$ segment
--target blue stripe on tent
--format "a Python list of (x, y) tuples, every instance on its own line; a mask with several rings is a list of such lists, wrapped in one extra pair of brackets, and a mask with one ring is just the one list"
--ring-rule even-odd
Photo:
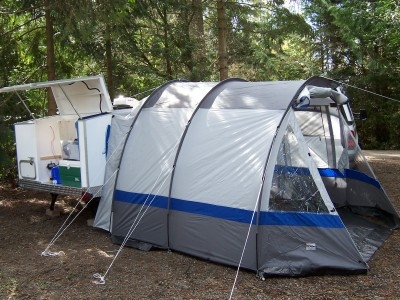
[(381, 186), (379, 182), (375, 179), (369, 176), (364, 173), (359, 172), (354, 170), (346, 169), (345, 172), (345, 176), (349, 178), (356, 179), (361, 181), (372, 185), (379, 189), (381, 189)]
[[(191, 201), (189, 201), (172, 198), (170, 209), (183, 212), (191, 213), (229, 220), (244, 223), (250, 223), (252, 212), (247, 210), (222, 206)], [(149, 195), (138, 193), (134, 193), (117, 190), (116, 189), (114, 199), (116, 201), (141, 205), (145, 204), (154, 207), (167, 209), (168, 205), (168, 197), (157, 195)], [(254, 225), (255, 221), (253, 221)]]
[(274, 172), (276, 173), (285, 174), (289, 174), (306, 175), (310, 175), (310, 172), (308, 168), (302, 167), (287, 166), (279, 165), (275, 165)]
[(345, 228), (339, 216), (337, 215), (322, 214), (301, 212), (261, 212), (260, 219), (260, 225), (302, 226), (320, 227), (329, 228)]
[(322, 177), (348, 178), (358, 180), (365, 183), (372, 185), (381, 190), (381, 186), (379, 182), (375, 179), (361, 172), (349, 169), (345, 169), (343, 174), (342, 172), (341, 172), (337, 169), (323, 168), (325, 169), (319, 168), (319, 172)]
[(337, 169), (323, 168), (319, 168), (318, 170), (321, 176), (324, 177), (330, 177), (341, 178), (345, 178), (345, 175)]
[[(259, 225), (271, 225), (294, 226), (309, 226), (331, 228), (342, 228), (343, 226), (339, 216), (335, 215), (298, 212), (261, 212), (260, 216)], [(253, 212), (248, 210), (197, 202), (172, 198), (170, 209), (172, 210), (212, 217), (232, 221), (244, 223), (250, 223)], [(116, 189), (114, 199), (115, 201), (141, 205), (148, 205), (159, 208), (167, 209), (167, 205), (168, 197), (157, 195), (148, 195), (144, 194), (127, 192)], [(257, 215), (253, 220), (253, 224), (256, 224)]]
[[(177, 199), (172, 199), (171, 204), (171, 209), (183, 212), (192, 213), (212, 217), (233, 221), (244, 223), (250, 223), (253, 212), (248, 210), (241, 209), (229, 207), (197, 202)], [(253, 219), (253, 224), (257, 223), (256, 222), (256, 218)]]
[(148, 205), (159, 208), (167, 209), (168, 205), (168, 197), (157, 195), (137, 193), (133, 193), (119, 190), (116, 190), (114, 194), (114, 200), (116, 201), (129, 203), (133, 204), (144, 205), (142, 204)]
[[(349, 169), (345, 169), (343, 174), (338, 169), (326, 168), (318, 168), (319, 172), (322, 177), (348, 178), (358, 180), (365, 183), (372, 185), (381, 190), (381, 184), (375, 179), (361, 172)], [(307, 175), (311, 175), (310, 174), (309, 168), (288, 166), (276, 165), (274, 169), (275, 173), (286, 174)]]

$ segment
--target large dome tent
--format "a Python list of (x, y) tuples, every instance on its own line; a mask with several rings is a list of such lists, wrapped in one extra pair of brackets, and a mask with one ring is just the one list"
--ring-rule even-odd
[[(103, 188), (103, 194), (94, 225), (110, 231), (114, 243), (121, 243), (127, 239), (128, 245), (148, 250), (154, 247), (178, 251), (216, 262), (256, 271), (258, 275), (277, 275), (296, 276), (320, 273), (348, 272), (353, 273), (365, 272), (368, 268), (367, 262), (379, 246), (399, 223), (399, 217), (359, 149), (354, 157), (349, 155), (347, 146), (346, 124), (342, 119), (339, 109), (347, 100), (335, 81), (320, 77), (313, 77), (306, 81), (249, 82), (238, 79), (230, 79), (219, 83), (175, 81), (164, 84), (146, 99), (130, 119), (113, 118), (111, 140), (121, 148), (107, 174), (112, 174), (116, 178)], [(119, 133), (117, 122), (126, 122)], [(111, 210), (102, 208), (112, 206)]]

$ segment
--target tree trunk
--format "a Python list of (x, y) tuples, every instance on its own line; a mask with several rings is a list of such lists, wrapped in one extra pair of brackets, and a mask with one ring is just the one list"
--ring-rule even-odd
[(205, 50), (206, 48), (204, 36), (203, 6), (202, 4), (202, 0), (192, 0), (193, 16), (193, 22), (192, 31), (196, 41), (196, 49), (193, 54), (194, 58), (195, 67), (191, 75), (192, 76), (191, 80), (196, 81), (201, 81), (207, 76), (206, 71), (208, 66), (206, 62)]
[(163, 7), (162, 18), (164, 29), (163, 27), (164, 35), (164, 57), (166, 64), (166, 74), (168, 79), (170, 80), (174, 78), (172, 69), (171, 56), (169, 46), (169, 40), (168, 42), (169, 36), (169, 28), (168, 24), (167, 11), (165, 7)]
[(228, 78), (228, 67), (227, 44), (227, 33), (226, 10), (226, 0), (218, 0), (217, 6), (218, 40), (218, 52), (219, 72), (220, 80), (224, 80), (224, 79)]
[(192, 0), (192, 5), (194, 13), (193, 12), (194, 16), (193, 18), (194, 20), (194, 29), (197, 34), (198, 37), (204, 39), (204, 28), (203, 13), (203, 9), (202, 0)]
[[(51, 15), (51, 9), (50, 0), (45, 0), (45, 11), (46, 29), (47, 63), (47, 70), (48, 80), (56, 80), (55, 61), (54, 38), (53, 39), (54, 34), (53, 27), (53, 18)], [(57, 111), (57, 106), (52, 92), (50, 88), (48, 88), (47, 95), (48, 103), (47, 107), (47, 111), (48, 115), (55, 115)]]
[(106, 41), (106, 60), (107, 76), (107, 80), (108, 90), (111, 100), (111, 102), (114, 98), (114, 93), (113, 72), (112, 51), (112, 44), (109, 26), (107, 26), (107, 31), (106, 36), (107, 34)]

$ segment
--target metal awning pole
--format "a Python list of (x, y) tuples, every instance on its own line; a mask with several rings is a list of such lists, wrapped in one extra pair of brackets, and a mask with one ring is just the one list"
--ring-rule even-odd
[(34, 115), (28, 107), (25, 102), (16, 90), (15, 91), (15, 92), (18, 97), (21, 101), (24, 106), (34, 120), (36, 120), (36, 119)]
[(75, 108), (65, 92), (61, 85), (58, 85), (59, 89), (60, 88), (64, 95), (67, 100), (70, 104), (73, 109), (78, 116), (80, 120), (82, 118), (78, 112)]

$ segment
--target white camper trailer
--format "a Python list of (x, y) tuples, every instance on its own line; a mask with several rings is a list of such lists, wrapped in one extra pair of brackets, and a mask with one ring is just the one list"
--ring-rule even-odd
[(50, 192), (52, 196), (52, 202), (50, 207), (52, 211), (58, 194), (81, 195), (85, 192), (93, 194), (99, 194), (99, 190), (103, 184), (107, 149), (107, 141), (111, 120), (112, 104), (102, 76), (89, 77), (34, 83), (1, 88), (0, 93), (9, 92), (15, 92), (29, 111), (28, 103), (21, 95), (23, 91), (42, 88), (50, 88), (54, 96), (58, 110), (58, 115), (39, 118), (35, 118), (33, 114), (31, 120), (15, 124), (15, 131), (19, 184), (22, 187)]

